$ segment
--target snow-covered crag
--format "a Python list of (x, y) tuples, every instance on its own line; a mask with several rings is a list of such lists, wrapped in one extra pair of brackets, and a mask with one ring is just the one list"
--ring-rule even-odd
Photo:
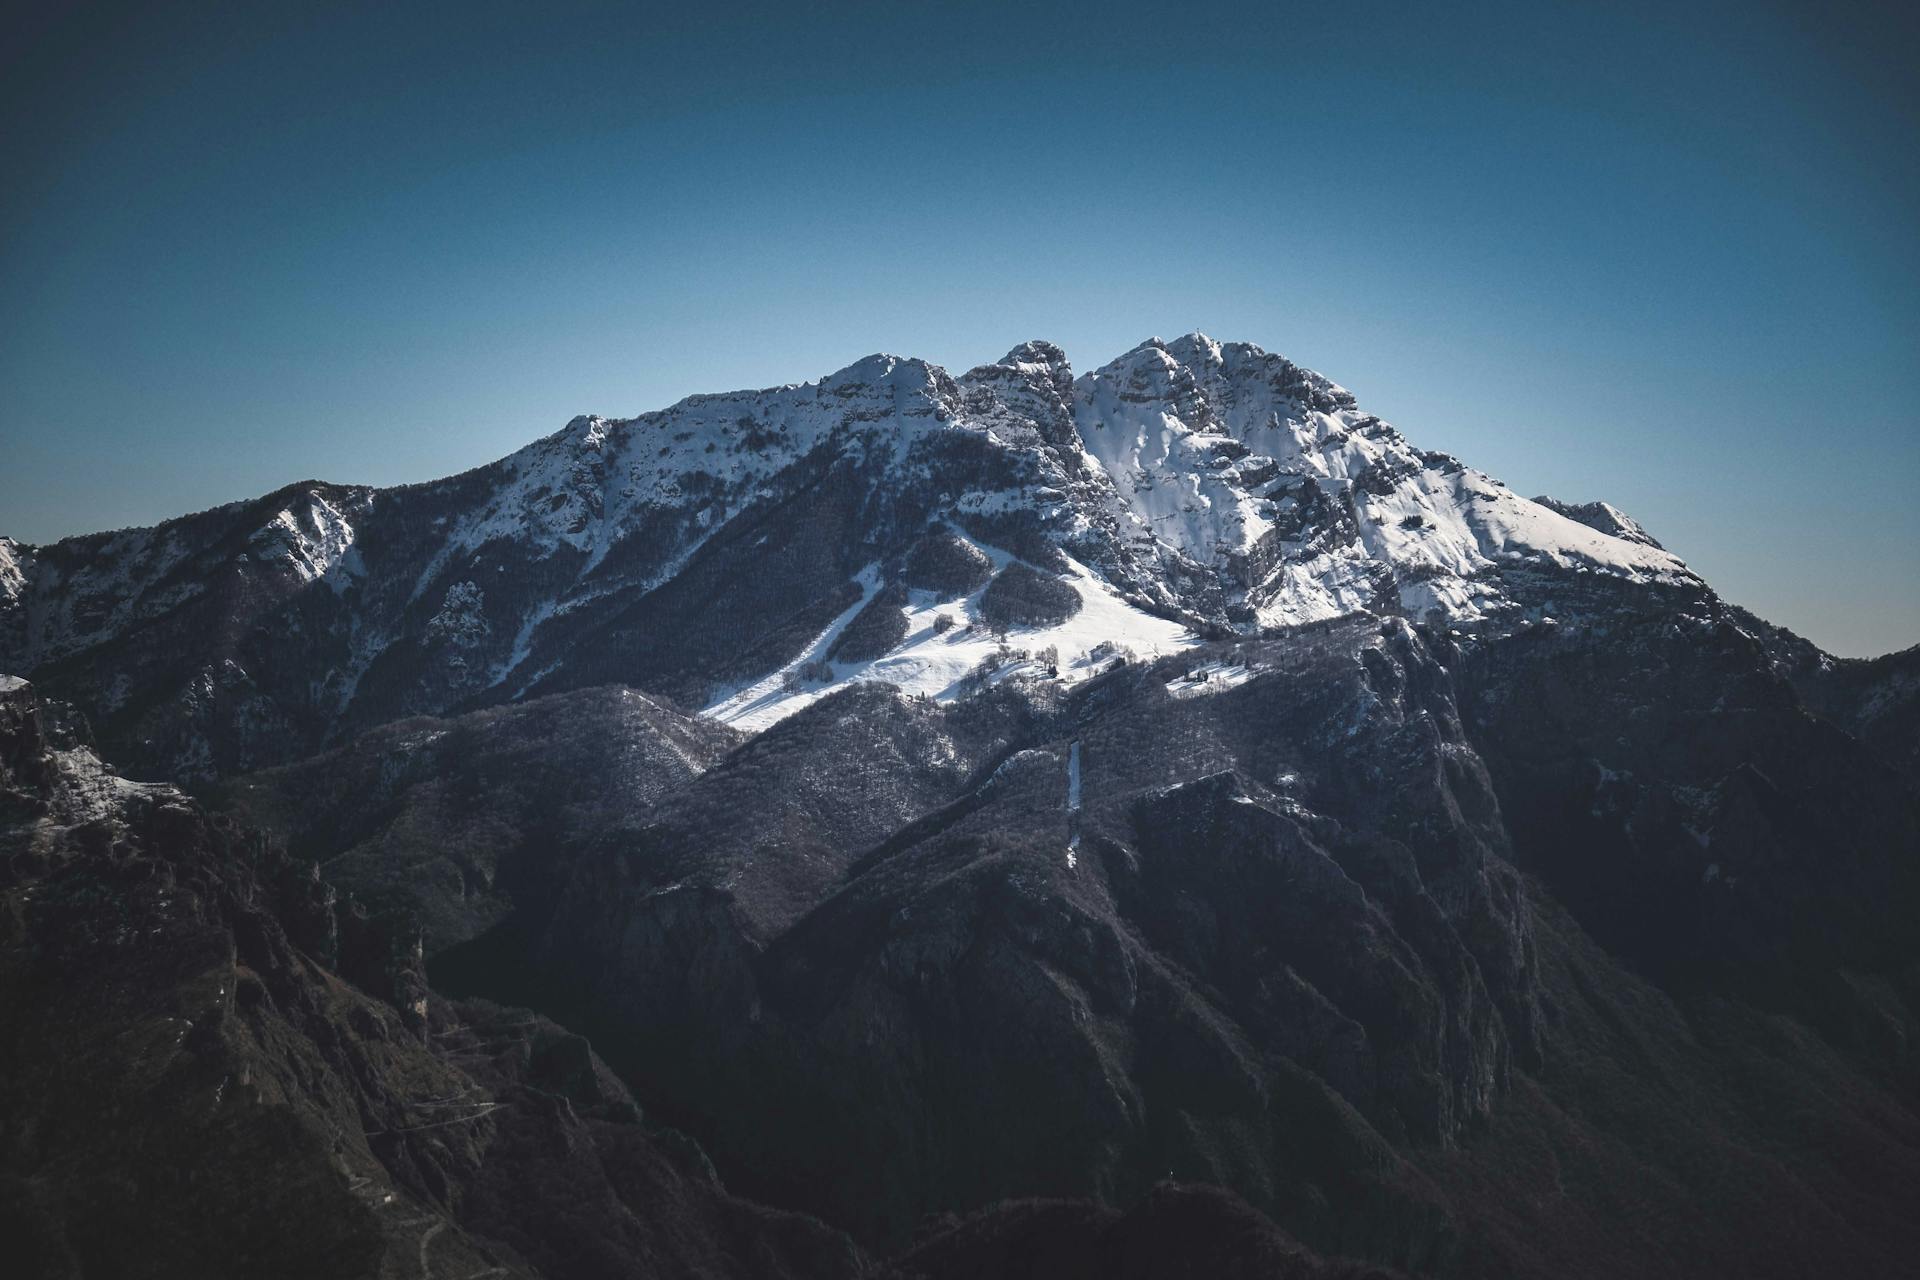
[(1463, 622), (1504, 612), (1515, 602), (1500, 578), (1502, 569), (1527, 566), (1596, 573), (1628, 581), (1679, 584), (1695, 581), (1680, 561), (1646, 539), (1614, 537), (1574, 512), (1528, 501), (1448, 456), (1418, 450), (1389, 425), (1357, 408), (1349, 391), (1249, 344), (1221, 344), (1196, 333), (1171, 343), (1151, 341), (1075, 383), (1075, 422), (1089, 458), (1123, 503), (1133, 542), (1152, 546), (1163, 560), (1190, 563), (1220, 581), (1230, 618), (1242, 628), (1302, 624), (1367, 609)]
[[(109, 750), (129, 769), (191, 776), (274, 762), (383, 721), (612, 680), (648, 687), (750, 729), (764, 726), (847, 680), (877, 680), (948, 700), (1017, 669), (1071, 682), (1122, 656), (1172, 652), (1208, 636), (1251, 635), (1370, 610), (1466, 630), (1577, 607), (1554, 600), (1552, 584), (1705, 591), (1684, 565), (1611, 507), (1529, 501), (1448, 456), (1420, 451), (1333, 382), (1256, 347), (1193, 336), (1150, 342), (1077, 379), (1059, 348), (1035, 341), (959, 377), (921, 361), (876, 354), (814, 383), (694, 398), (634, 419), (586, 417), (498, 462), (440, 482), (383, 490), (311, 482), (157, 526), (31, 547), (0, 539), (0, 669), (28, 674), (89, 710)], [(944, 557), (983, 572), (913, 577), (910, 566)], [(1058, 585), (1001, 582), (1015, 562)]]

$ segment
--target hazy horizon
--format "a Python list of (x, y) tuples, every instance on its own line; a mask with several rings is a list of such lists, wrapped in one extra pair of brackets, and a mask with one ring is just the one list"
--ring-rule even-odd
[(305, 16), (256, 6), (77, 6), (29, 18), (0, 65), (0, 150), (14, 178), (0, 195), (0, 534), (31, 542), (160, 520), (310, 479), (384, 485), (433, 479), (494, 460), (586, 412), (631, 417), (693, 394), (813, 380), (879, 349), (964, 371), (1032, 337), (1058, 342), (1084, 373), (1155, 334), (1253, 342), (1330, 376), (1423, 447), (1451, 452), (1529, 496), (1606, 500), (1630, 513), (1728, 598), (1843, 655), (1874, 655), (1920, 642), (1920, 165), (1912, 19), (1871, 8), (1504, 6), (1462, 16), (1382, 6), (1328, 13), (1112, 6), (869, 6), (737, 17), (584, 5), (553, 22), (502, 5), (391, 12), (370, 5)]

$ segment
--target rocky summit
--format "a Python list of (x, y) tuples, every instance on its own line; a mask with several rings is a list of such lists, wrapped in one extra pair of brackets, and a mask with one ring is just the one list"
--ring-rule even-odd
[(32, 1275), (547, 1276), (1904, 1276), (1920, 1239), (1920, 651), (1845, 661), (1726, 602), (1634, 518), (1602, 501), (1529, 500), (1452, 457), (1419, 449), (1334, 382), (1256, 347), (1197, 335), (1143, 344), (1084, 375), (1044, 341), (958, 376), (921, 361), (874, 355), (814, 383), (701, 397), (631, 419), (586, 417), (490, 466), (392, 490), (309, 482), (155, 526), (0, 552), (0, 1222)]

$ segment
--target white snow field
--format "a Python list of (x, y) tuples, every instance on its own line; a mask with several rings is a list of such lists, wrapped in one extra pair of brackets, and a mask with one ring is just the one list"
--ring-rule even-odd
[[(878, 585), (877, 565), (862, 573), (863, 598), (834, 620), (798, 657), (777, 672), (713, 701), (702, 713), (755, 733), (852, 682), (869, 681), (892, 685), (909, 694), (950, 702), (978, 682), (988, 685), (1018, 674), (1040, 674), (1040, 651), (1057, 649), (1056, 678), (1069, 683), (1093, 677), (1127, 652), (1142, 659), (1178, 652), (1200, 642), (1185, 626), (1146, 613), (1125, 600), (1095, 572), (1068, 557), (1069, 573), (1062, 577), (1080, 598), (1081, 608), (1072, 618), (1053, 627), (1016, 628), (997, 636), (980, 613), (981, 588), (965, 596), (945, 599), (926, 591), (911, 591), (905, 608), (907, 635), (892, 651), (871, 661), (830, 663), (834, 678), (794, 688), (787, 676), (820, 661)], [(996, 573), (1014, 559), (1007, 552), (955, 533), (991, 559)], [(942, 631), (935, 622), (943, 614), (953, 625)], [(982, 666), (999, 659), (990, 672)]]

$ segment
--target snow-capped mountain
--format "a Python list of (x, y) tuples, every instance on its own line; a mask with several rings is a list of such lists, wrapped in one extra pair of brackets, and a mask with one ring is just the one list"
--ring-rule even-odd
[[(762, 727), (848, 680), (877, 680), (946, 700), (1014, 668), (1082, 679), (1119, 651), (1161, 655), (1219, 635), (1249, 635), (1369, 611), (1467, 629), (1568, 612), (1554, 592), (1594, 581), (1701, 592), (1686, 566), (1610, 507), (1529, 501), (1450, 457), (1419, 450), (1335, 383), (1255, 346), (1192, 336), (1150, 341), (1077, 379), (1059, 348), (1037, 341), (957, 377), (922, 361), (876, 354), (813, 383), (692, 398), (634, 419), (581, 418), (499, 462), (441, 481), (391, 490), (309, 483), (164, 524), (33, 547), (0, 539), (0, 669), (29, 673), (89, 706), (117, 757), (136, 770), (190, 776), (285, 759), (352, 727), (614, 679), (652, 689), (748, 728)], [(1052, 603), (1030, 615), (991, 616), (1013, 563), (1039, 570)], [(911, 570), (945, 558), (950, 572)]]
[[(878, 355), (814, 383), (694, 399), (635, 419), (583, 418), (486, 468), (387, 491), (311, 482), (157, 526), (31, 547), (0, 541), (0, 983), (25, 995), (19, 1033), (0, 1045), (0, 1105), (38, 1137), (0, 1146), (1, 1211), (65, 1248), (151, 1200), (177, 1229), (136, 1243), (182, 1274), (284, 1237), (354, 1241), (366, 1273), (609, 1275), (1000, 1276), (1008, 1258), (1047, 1258), (1048, 1275), (1189, 1274), (1489, 1275), (1908, 1274), (1915, 1251), (1920, 943), (1920, 650), (1850, 663), (1723, 602), (1631, 518), (1602, 502), (1528, 501), (1450, 457), (1419, 451), (1335, 384), (1256, 348), (1193, 337), (1145, 344), (1082, 377), (1043, 342), (961, 375)], [(174, 1188), (182, 1150), (213, 1179)]]

